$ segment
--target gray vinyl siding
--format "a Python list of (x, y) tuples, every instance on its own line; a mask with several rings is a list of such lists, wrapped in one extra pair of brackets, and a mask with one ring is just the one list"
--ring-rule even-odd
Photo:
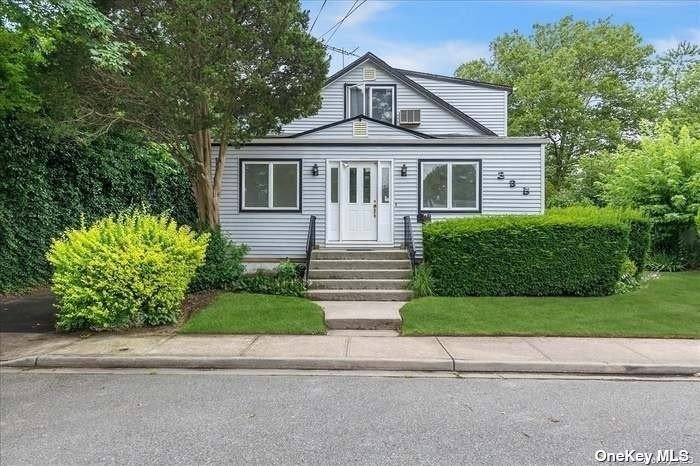
[[(367, 137), (355, 137), (359, 140), (371, 138), (382, 139), (404, 139), (409, 138), (420, 139), (419, 137), (402, 130), (366, 120), (364, 120), (368, 126), (368, 133)], [(297, 137), (303, 139), (324, 139), (347, 138), (353, 138), (353, 125), (354, 121), (350, 121), (315, 132)]]
[[(410, 128), (428, 134), (445, 134), (478, 135), (482, 133), (466, 123), (433, 103), (412, 89), (397, 81), (393, 77), (376, 68), (376, 80), (366, 82), (366, 84), (389, 84), (397, 86), (397, 107), (396, 112), (398, 120), (398, 111), (402, 109), (421, 109), (421, 124)], [(344, 83), (362, 83), (362, 67), (365, 65), (362, 63), (331, 83), (322, 90), (322, 106), (319, 112), (313, 116), (296, 120), (282, 127), (282, 134), (289, 135), (315, 128), (341, 120), (345, 118), (344, 109)]]
[[(415, 222), (418, 211), (418, 159), (482, 159), (482, 213), (486, 215), (505, 214), (537, 214), (542, 212), (543, 201), (541, 145), (509, 145), (440, 147), (422, 146), (310, 146), (298, 145), (294, 146), (248, 146), (235, 150), (230, 147), (224, 174), (220, 220), (223, 231), (234, 241), (250, 246), (249, 258), (303, 258), (310, 215), (317, 215), (317, 244), (324, 246), (325, 239), (326, 160), (390, 159), (394, 160), (394, 243), (400, 247), (403, 242), (403, 215), (409, 215), (419, 252), (421, 251), (421, 225)], [(239, 212), (239, 158), (302, 159), (302, 212)], [(454, 213), (450, 214), (433, 214), (433, 219), (479, 214)], [(318, 164), (319, 175), (315, 177), (311, 175), (313, 164)], [(400, 173), (402, 164), (407, 165), (407, 177), (401, 177)], [(522, 186), (530, 187), (530, 194), (526, 196), (522, 194)], [(498, 171), (505, 171), (505, 180), (497, 180)], [(509, 179), (516, 179), (516, 188), (510, 188), (508, 184)]]
[(408, 75), (410, 78), (430, 91), (468, 115), (500, 136), (507, 136), (507, 105), (508, 91), (426, 78)]

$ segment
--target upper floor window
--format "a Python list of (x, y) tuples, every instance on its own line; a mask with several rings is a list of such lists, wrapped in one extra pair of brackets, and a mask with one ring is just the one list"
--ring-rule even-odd
[(395, 86), (381, 85), (368, 85), (360, 84), (346, 86), (346, 117), (349, 118), (359, 115), (365, 115), (378, 120), (393, 124), (395, 123)]

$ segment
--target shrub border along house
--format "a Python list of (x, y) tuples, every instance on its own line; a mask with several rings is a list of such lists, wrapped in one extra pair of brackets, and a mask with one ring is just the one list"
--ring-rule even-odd
[(431, 269), (435, 294), (446, 296), (488, 295), (493, 296), (517, 295), (532, 296), (559, 295), (606, 295), (614, 293), (626, 259), (631, 258), (640, 271), (643, 266), (649, 242), (649, 222), (635, 211), (588, 208), (555, 209), (543, 216), (501, 216), (452, 219), (433, 222), (423, 228), (424, 256)]

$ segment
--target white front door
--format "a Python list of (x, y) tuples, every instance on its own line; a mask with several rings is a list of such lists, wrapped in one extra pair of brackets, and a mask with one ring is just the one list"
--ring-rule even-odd
[(378, 207), (377, 184), (377, 162), (342, 162), (340, 167), (341, 187), (340, 203), (341, 227), (340, 237), (342, 241), (378, 241)]

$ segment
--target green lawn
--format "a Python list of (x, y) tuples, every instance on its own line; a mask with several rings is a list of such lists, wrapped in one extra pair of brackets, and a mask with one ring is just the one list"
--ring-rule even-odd
[(238, 334), (324, 334), (326, 330), (323, 311), (320, 306), (306, 299), (294, 297), (238, 293), (225, 293), (220, 295), (209, 305), (192, 316), (190, 320), (181, 328), (181, 333)]
[(660, 278), (646, 282), (637, 290), (626, 294), (603, 297), (476, 297), (454, 298), (433, 297), (414, 300), (408, 303), (401, 309), (404, 335), (492, 335), (642, 337), (681, 337), (700, 338), (700, 272), (664, 273)]

